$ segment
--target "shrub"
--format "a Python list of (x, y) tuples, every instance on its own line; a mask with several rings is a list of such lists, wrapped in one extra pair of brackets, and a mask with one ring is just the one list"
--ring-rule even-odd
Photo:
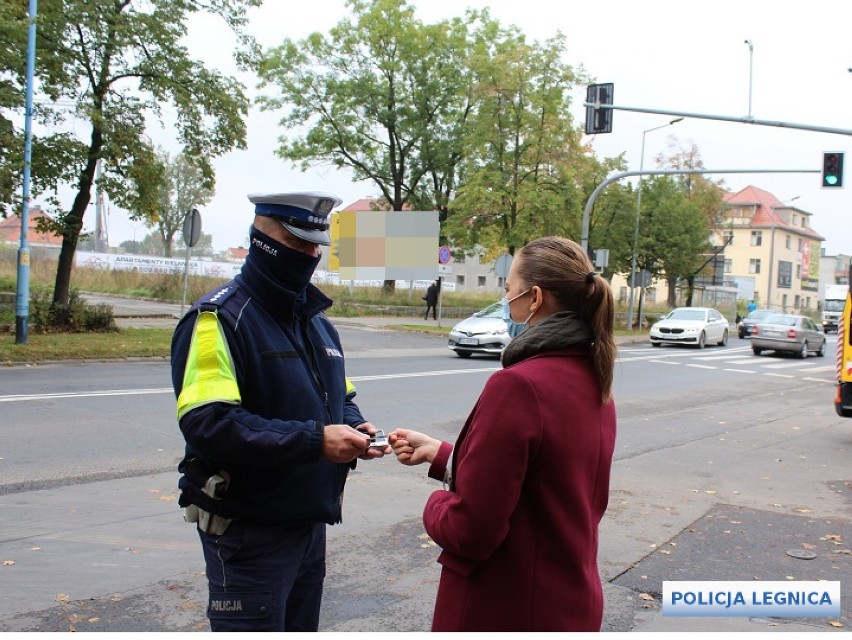
[(53, 305), (51, 293), (45, 289), (38, 289), (31, 293), (28, 325), (34, 333), (53, 333), (57, 332), (76, 333), (88, 331), (117, 331), (111, 306), (106, 304), (88, 305), (80, 296), (76, 289), (72, 289), (69, 296), (69, 304), (65, 306)]

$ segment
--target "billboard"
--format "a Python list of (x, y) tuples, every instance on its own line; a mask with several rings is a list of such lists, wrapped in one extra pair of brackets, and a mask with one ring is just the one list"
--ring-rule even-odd
[(437, 211), (341, 211), (333, 217), (330, 229), (332, 244), (329, 260), (329, 271), (339, 271), (341, 280), (405, 280), (436, 279), (438, 272), (439, 219)]

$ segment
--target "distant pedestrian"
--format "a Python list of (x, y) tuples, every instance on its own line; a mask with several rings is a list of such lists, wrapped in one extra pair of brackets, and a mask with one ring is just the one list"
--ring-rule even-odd
[(757, 306), (754, 300), (750, 300), (747, 306), (747, 312), (749, 313), (753, 311), (757, 308)]
[(433, 319), (437, 320), (437, 305), (439, 293), (439, 281), (435, 281), (428, 287), (427, 291), (422, 298), (426, 301), (426, 309), (424, 317), (424, 320), (428, 320), (429, 311), (431, 307), (433, 315)]

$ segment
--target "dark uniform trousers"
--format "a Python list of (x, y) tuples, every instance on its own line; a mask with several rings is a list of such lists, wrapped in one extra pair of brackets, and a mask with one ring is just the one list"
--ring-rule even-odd
[(208, 613), (212, 631), (316, 631), (318, 627), (325, 569), (326, 525), (322, 523), (287, 526), (247, 523), (239, 520), (232, 522), (224, 534), (217, 536), (199, 531), (204, 553), (210, 595)]

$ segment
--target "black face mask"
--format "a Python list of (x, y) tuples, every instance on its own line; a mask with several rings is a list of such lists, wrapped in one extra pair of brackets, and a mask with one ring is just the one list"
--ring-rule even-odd
[(322, 255), (315, 257), (292, 249), (277, 241), (258, 230), (252, 225), (250, 232), (250, 247), (247, 259), (255, 264), (271, 278), (286, 288), (296, 292), (301, 292), (306, 288)]

